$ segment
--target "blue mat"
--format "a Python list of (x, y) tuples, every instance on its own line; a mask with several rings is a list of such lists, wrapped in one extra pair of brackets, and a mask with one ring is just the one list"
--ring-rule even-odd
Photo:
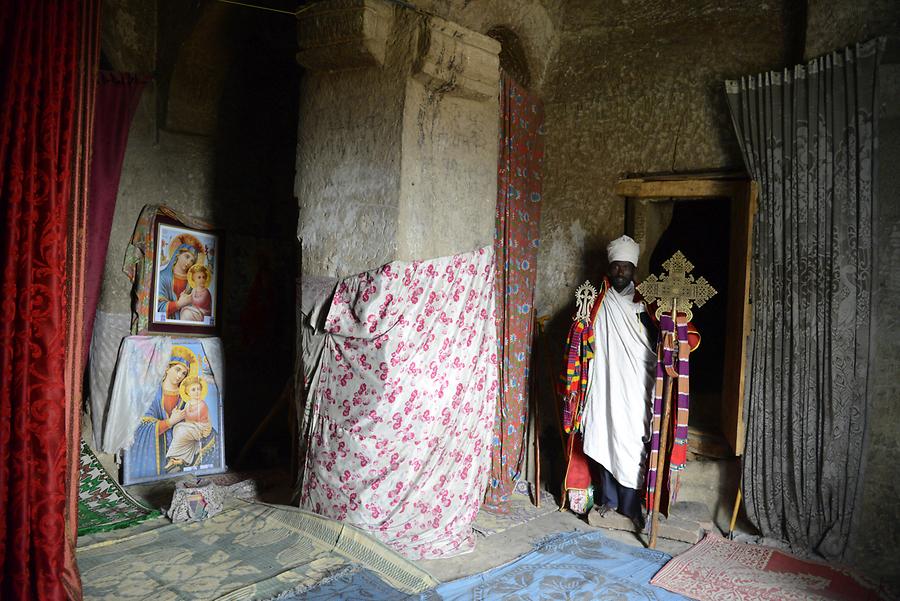
[(644, 600), (679, 601), (687, 599), (647, 583), (671, 557), (663, 552), (631, 546), (608, 539), (600, 531), (564, 533), (556, 536), (540, 545), (533, 551), (508, 564), (477, 575), (442, 584), (420, 596), (421, 601), (475, 601), (500, 599), (539, 600), (578, 599), (591, 600), (613, 599), (625, 601)]
[(418, 596), (411, 596), (391, 588), (368, 570), (356, 568), (342, 572), (302, 592), (280, 597), (279, 601), (299, 600), (324, 601), (343, 599), (369, 599), (381, 601), (471, 601), (513, 600), (528, 601), (570, 599), (593, 600), (614, 599), (618, 601), (687, 601), (687, 598), (650, 585), (649, 581), (672, 557), (662, 552), (629, 545), (609, 539), (601, 531), (561, 533), (538, 545), (535, 550), (506, 565), (476, 575), (445, 583)]
[(391, 587), (372, 572), (362, 567), (355, 567), (343, 571), (301, 592), (285, 593), (278, 597), (276, 601), (327, 601), (350, 600), (390, 601), (409, 601), (417, 598)]

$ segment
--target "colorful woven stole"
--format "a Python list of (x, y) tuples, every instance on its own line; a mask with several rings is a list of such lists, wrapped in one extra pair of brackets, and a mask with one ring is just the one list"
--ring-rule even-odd
[(566, 433), (581, 432), (581, 424), (588, 381), (589, 365), (594, 356), (594, 333), (593, 324), (608, 287), (608, 283), (604, 277), (604, 281), (587, 319), (578, 319), (573, 322), (567, 338), (566, 372), (563, 378), (564, 389), (563, 394), (563, 426)]
[(563, 414), (563, 424), (565, 432), (580, 431), (584, 399), (588, 375), (588, 368), (590, 361), (593, 357), (593, 326), (586, 320), (582, 319), (573, 323), (567, 341), (568, 352), (565, 379), (565, 402)]
[[(654, 388), (651, 442), (651, 449), (646, 481), (646, 506), (648, 514), (652, 514), (654, 500), (658, 488), (661, 494), (668, 490), (668, 498), (661, 498), (660, 510), (666, 514), (668, 505), (675, 502), (680, 485), (680, 475), (685, 466), (687, 450), (689, 407), (689, 363), (690, 347), (688, 339), (688, 326), (686, 318), (682, 313), (677, 316), (677, 328), (670, 315), (664, 313), (660, 319), (660, 326), (655, 389)], [(673, 405), (669, 439), (671, 447), (668, 464), (668, 481), (663, 480), (658, 484), (657, 462), (660, 450), (660, 427), (662, 416), (664, 391), (667, 378), (675, 378), (672, 389)]]

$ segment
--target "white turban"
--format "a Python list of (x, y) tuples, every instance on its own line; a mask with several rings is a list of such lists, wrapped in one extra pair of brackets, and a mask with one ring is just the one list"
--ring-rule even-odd
[(615, 261), (626, 261), (631, 263), (636, 266), (638, 262), (640, 248), (639, 244), (627, 235), (624, 235), (619, 238), (609, 243), (607, 249), (608, 261), (611, 263)]

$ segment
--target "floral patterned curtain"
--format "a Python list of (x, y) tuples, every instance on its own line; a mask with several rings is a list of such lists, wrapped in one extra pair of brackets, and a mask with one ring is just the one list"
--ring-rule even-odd
[(81, 585), (75, 558), (79, 471), (82, 362), (86, 196), (96, 74), (99, 55), (99, 1), (0, 2), (0, 286), (3, 302), (0, 312), (0, 559), (0, 599), (37, 599), (50, 601), (81, 598)]
[(495, 242), (496, 264), (496, 314), (501, 385), (494, 427), (491, 476), (485, 499), (486, 508), (502, 512), (519, 476), (525, 436), (528, 401), (528, 379), (534, 316), (533, 311), (542, 188), (543, 138), (544, 113), (542, 103), (503, 72), (501, 78), (500, 144)]

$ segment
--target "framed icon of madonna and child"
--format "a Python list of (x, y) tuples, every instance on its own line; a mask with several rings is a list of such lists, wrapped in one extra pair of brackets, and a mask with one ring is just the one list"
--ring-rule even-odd
[(151, 303), (148, 329), (152, 332), (214, 335), (218, 330), (221, 301), (222, 266), (218, 258), (222, 256), (222, 237), (220, 232), (192, 229), (167, 218), (159, 218), (156, 223)]
[(224, 455), (221, 383), (222, 373), (215, 373), (205, 347), (210, 338), (172, 339), (171, 350), (166, 353), (161, 378), (158, 371), (147, 370), (146, 365), (139, 372), (142, 376), (134, 381), (142, 397), (148, 399), (149, 404), (137, 424), (132, 445), (123, 454), (123, 483), (127, 485), (170, 478), (190, 473), (196, 475), (219, 473), (227, 469)]

